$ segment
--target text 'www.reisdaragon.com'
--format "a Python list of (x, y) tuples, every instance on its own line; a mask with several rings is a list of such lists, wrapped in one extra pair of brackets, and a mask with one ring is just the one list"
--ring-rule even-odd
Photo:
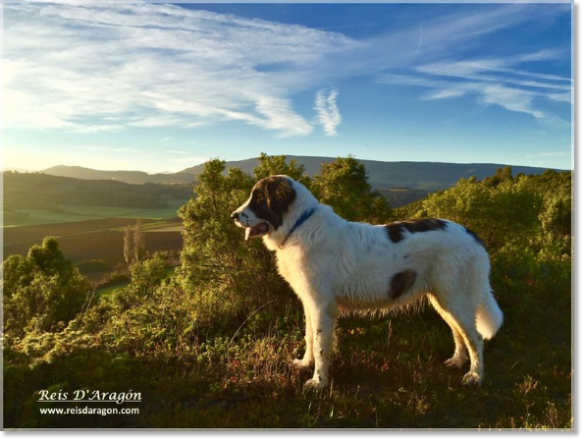
[(62, 407), (40, 408), (39, 410), (42, 415), (99, 415), (103, 416), (120, 415), (136, 415), (140, 414), (139, 408), (125, 408), (103, 407), (93, 408), (95, 407), (84, 406), (86, 407)]

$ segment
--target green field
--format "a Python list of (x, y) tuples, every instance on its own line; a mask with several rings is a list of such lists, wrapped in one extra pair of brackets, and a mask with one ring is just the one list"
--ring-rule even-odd
[[(127, 287), (131, 281), (129, 280), (125, 280), (115, 284), (106, 286), (96, 290), (95, 294), (98, 296), (108, 296), (112, 294), (115, 290)], [(175, 268), (169, 268), (165, 270), (167, 276), (171, 276), (175, 275)]]
[(180, 199), (171, 199), (167, 208), (141, 208), (84, 205), (60, 205), (59, 211), (55, 211), (34, 209), (25, 209), (3, 210), (3, 228), (17, 227), (22, 226), (30, 226), (42, 224), (64, 223), (109, 218), (150, 219), (168, 219), (176, 217), (178, 209), (187, 201)]

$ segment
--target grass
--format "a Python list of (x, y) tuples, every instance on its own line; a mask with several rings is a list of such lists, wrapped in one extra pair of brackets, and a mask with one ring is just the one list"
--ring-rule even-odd
[(45, 224), (64, 223), (90, 220), (101, 218), (93, 215), (86, 215), (74, 213), (56, 213), (46, 210), (24, 209), (18, 209), (13, 211), (3, 211), (3, 224), (2, 228), (7, 228)]
[[(152, 231), (156, 232), (171, 231), (182, 231), (182, 223), (178, 222), (170, 222), (166, 220), (159, 220), (151, 222), (147, 222), (142, 225), (143, 231)], [(121, 231), (125, 231), (126, 227), (118, 227), (110, 230)]]
[(110, 218), (118, 218), (167, 219), (172, 218), (177, 216), (177, 212), (180, 207), (185, 204), (186, 200), (171, 199), (167, 208), (135, 208), (121, 207), (95, 206), (63, 205), (64, 210), (67, 212), (90, 216)]
[(96, 220), (105, 218), (154, 219), (167, 219), (176, 217), (178, 209), (185, 204), (186, 200), (171, 199), (167, 208), (142, 208), (119, 207), (84, 205), (64, 205), (60, 206), (61, 210), (57, 212), (47, 210), (25, 209), (18, 209), (7, 211), (3, 211), (4, 221), (3, 228), (17, 227), (22, 226), (31, 226), (43, 224), (66, 223), (79, 221)]
[[(452, 353), (452, 340), (448, 328), (432, 309), (394, 317), (348, 317), (340, 319), (336, 330), (337, 338), (330, 388), (320, 392), (303, 391), (302, 386), (311, 374), (291, 369), (287, 362), (303, 351), (303, 316), (299, 301), (290, 299), (280, 305), (272, 304), (254, 314), (236, 334), (243, 317), (222, 329), (217, 321), (209, 328), (184, 330), (192, 336), (190, 345), (169, 347), (162, 341), (152, 347), (142, 345), (134, 350), (115, 353), (102, 349), (78, 349), (54, 358), (49, 363), (33, 364), (15, 374), (7, 367), (8, 426), (31, 427), (236, 428), (359, 428), (571, 429), (573, 425), (571, 397), (571, 359), (570, 336), (566, 336), (553, 347), (537, 338), (543, 334), (532, 320), (525, 324), (507, 324), (485, 348), (486, 379), (481, 388), (465, 388), (459, 383), (465, 371), (446, 368), (441, 362)], [(112, 417), (78, 416), (65, 419), (39, 415), (34, 391), (43, 388), (68, 391), (78, 387), (108, 391), (131, 391), (143, 393), (139, 416)], [(16, 376), (36, 381), (25, 390), (15, 391)], [(14, 403), (24, 404), (15, 414)], [(141, 333), (141, 327), (135, 326), (133, 335)]]
[[(114, 284), (105, 286), (96, 290), (95, 295), (100, 297), (109, 296), (116, 290), (127, 287), (130, 284), (131, 280), (124, 280)], [(171, 276), (175, 274), (175, 268), (167, 268), (165, 273), (167, 277)]]
[(125, 280), (127, 281), (122, 281), (113, 285), (109, 285), (96, 290), (95, 294), (98, 296), (108, 296), (112, 294), (116, 289), (124, 288), (130, 284), (130, 280)]

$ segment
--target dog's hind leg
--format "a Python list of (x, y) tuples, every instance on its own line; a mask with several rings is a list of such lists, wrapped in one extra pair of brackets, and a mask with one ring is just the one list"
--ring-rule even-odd
[(305, 338), (306, 346), (304, 355), (302, 359), (294, 359), (292, 362), (292, 366), (297, 369), (302, 370), (310, 368), (314, 364), (315, 358), (314, 359), (313, 343), (314, 339), (313, 334), (312, 314), (307, 302), (303, 302), (303, 304), (305, 315)]
[[(457, 298), (459, 302), (455, 303), (447, 304), (436, 298), (436, 302), (446, 316), (449, 318), (447, 322), (454, 330), (454, 336), (456, 331), (463, 340), (468, 351), (470, 359), (470, 371), (464, 375), (462, 381), (463, 385), (481, 384), (483, 376), (483, 339), (477, 330), (475, 322), (475, 309), (471, 302), (460, 302), (469, 298)], [(454, 338), (457, 346), (457, 338)]]
[(431, 304), (451, 329), (455, 344), (455, 349), (452, 357), (444, 361), (445, 365), (452, 368), (461, 368), (469, 359), (467, 355), (466, 345), (463, 337), (455, 324), (453, 319), (449, 313), (441, 307), (437, 299), (429, 293), (428, 298)]

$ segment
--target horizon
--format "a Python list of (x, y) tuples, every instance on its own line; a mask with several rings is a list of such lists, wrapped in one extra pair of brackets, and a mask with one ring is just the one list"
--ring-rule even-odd
[[(101, 169), (76, 165), (57, 164), (38, 170), (18, 168), (7, 166), (2, 166), (2, 172), (9, 171), (21, 173), (40, 173), (50, 169), (60, 167), (79, 168), (96, 171), (109, 172), (134, 172), (145, 173), (149, 175), (166, 174), (176, 174), (188, 169), (203, 165), (212, 158), (203, 162), (192, 165), (176, 171), (150, 172), (145, 170), (133, 169)], [(408, 160), (394, 161), (375, 160), (363, 158), (358, 158), (351, 153), (340, 158), (351, 156), (358, 161), (366, 161), (388, 163), (416, 163), (469, 165), (489, 165), (517, 167), (530, 167), (554, 170), (574, 172), (574, 169), (566, 169), (542, 166), (534, 166), (523, 164), (491, 163), (486, 163), (468, 162), (462, 163), (438, 161), (412, 161)], [(305, 155), (283, 154), (275, 154), (274, 156), (283, 155), (287, 157), (306, 158), (320, 158), (335, 159), (339, 157), (328, 157), (320, 155)], [(228, 162), (240, 162), (258, 159), (259, 156), (230, 160), (219, 159)]]
[(61, 164), (100, 170), (133, 170), (151, 173), (175, 173), (217, 157), (230, 161), (254, 158), (261, 151), (274, 155), (339, 157), (350, 153), (363, 160), (394, 162), (484, 163), (574, 170), (572, 8), (570, 1), (546, 4), (440, 4), (434, 3), (412, 4), (221, 4), (4, 4), (3, 96), (7, 104), (4, 117), (3, 169), (44, 170)]

